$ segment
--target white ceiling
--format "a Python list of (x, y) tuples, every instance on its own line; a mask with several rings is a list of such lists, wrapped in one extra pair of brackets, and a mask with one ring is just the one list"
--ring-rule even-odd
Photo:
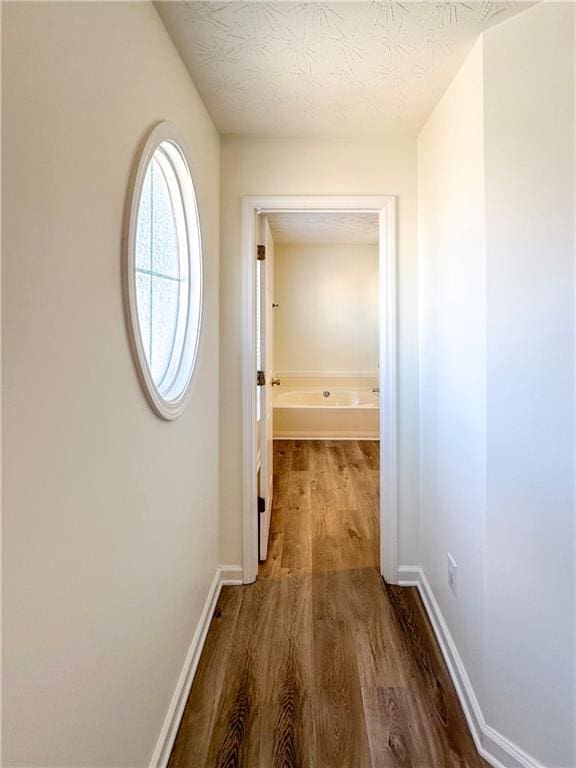
[(378, 241), (378, 214), (374, 213), (343, 212), (303, 212), (277, 213), (267, 214), (275, 244), (305, 243), (310, 244), (365, 244), (376, 245)]
[(387, 137), (416, 135), (481, 32), (533, 4), (516, 1), (426, 2), (387, 0), (348, 2), (259, 2), (248, 0), (221, 3), (178, 0), (155, 4), (220, 132), (259, 136), (362, 137)]

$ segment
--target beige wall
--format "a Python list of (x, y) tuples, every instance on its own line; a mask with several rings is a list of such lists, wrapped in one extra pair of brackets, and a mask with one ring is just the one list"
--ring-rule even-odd
[(241, 349), (241, 197), (250, 194), (392, 194), (398, 197), (398, 258), (399, 262), (400, 428), (400, 563), (412, 564), (418, 560), (417, 532), (418, 460), (417, 311), (416, 216), (416, 140), (381, 141), (252, 139), (228, 136), (222, 139), (221, 180), (221, 387), (221, 557), (223, 562), (241, 563), (242, 553)]
[[(3, 601), (3, 765), (143, 768), (149, 762), (216, 567), (218, 526), (218, 226), (219, 138), (153, 6), (147, 3), (18, 3), (3, 4), (3, 384), (4, 388)], [(190, 145), (204, 235), (206, 279), (204, 330), (195, 390), (185, 414), (172, 424), (154, 416), (140, 388), (125, 329), (120, 279), (121, 227), (129, 174), (145, 132), (163, 118), (176, 122)]]
[(377, 374), (379, 354), (378, 301), (378, 246), (345, 244), (331, 245), (289, 244), (276, 246), (274, 299), (279, 305), (274, 314), (275, 325), (274, 344), (276, 372), (328, 372)]

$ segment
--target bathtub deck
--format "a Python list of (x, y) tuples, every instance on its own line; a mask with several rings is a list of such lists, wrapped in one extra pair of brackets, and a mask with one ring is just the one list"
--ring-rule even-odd
[(289, 406), (275, 405), (273, 422), (274, 438), (280, 440), (330, 440), (334, 441), (343, 440), (375, 440), (379, 438), (379, 427), (380, 411), (378, 407), (355, 407)]
[(226, 587), (222, 590), (170, 761), (170, 768), (401, 768), (487, 768), (475, 749), (446, 668), (415, 589), (386, 587), (378, 574), (378, 444), (374, 442), (281, 442), (275, 444), (275, 490), (270, 555), (255, 584), (243, 587)]

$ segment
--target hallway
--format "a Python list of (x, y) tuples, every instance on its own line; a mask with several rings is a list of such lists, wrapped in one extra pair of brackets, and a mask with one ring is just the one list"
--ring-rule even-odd
[(256, 583), (245, 587), (223, 587), (170, 761), (170, 768), (230, 767), (348, 768), (412, 766), (416, 768), (478, 767), (486, 765), (477, 754), (451, 682), (416, 590), (384, 586), (378, 571), (378, 442), (277, 441), (274, 447), (275, 491), (269, 556)]

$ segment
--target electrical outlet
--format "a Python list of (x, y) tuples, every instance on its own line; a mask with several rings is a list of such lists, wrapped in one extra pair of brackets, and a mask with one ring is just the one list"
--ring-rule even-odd
[(448, 584), (451, 590), (456, 597), (457, 595), (457, 565), (452, 556), (448, 552), (447, 557), (447, 578)]

